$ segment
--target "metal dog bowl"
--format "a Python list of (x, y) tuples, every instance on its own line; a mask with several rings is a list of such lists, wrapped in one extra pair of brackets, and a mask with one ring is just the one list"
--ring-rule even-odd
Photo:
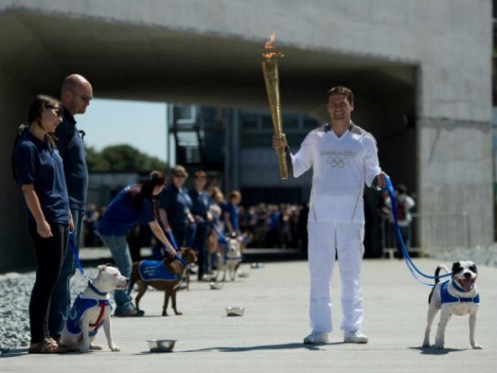
[(259, 269), (264, 268), (264, 264), (259, 262), (257, 263), (252, 263), (251, 266), (252, 269)]
[(226, 310), (227, 316), (243, 316), (245, 308), (244, 307), (232, 306), (228, 306), (230, 307), (226, 307)]
[(149, 345), (150, 352), (172, 352), (175, 344), (176, 340), (172, 340), (164, 339), (162, 340), (149, 340), (147, 341)]
[(218, 290), (222, 289), (223, 285), (222, 283), (216, 282), (211, 282), (210, 284), (210, 288), (214, 290)]
[(205, 274), (203, 275), (201, 280), (205, 282), (209, 282), (214, 281), (216, 280), (216, 276), (215, 275)]

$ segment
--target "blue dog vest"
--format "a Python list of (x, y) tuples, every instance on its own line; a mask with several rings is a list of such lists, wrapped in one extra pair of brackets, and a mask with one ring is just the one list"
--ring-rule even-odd
[(181, 280), (181, 276), (177, 276), (166, 269), (162, 261), (146, 260), (140, 262), (139, 266), (139, 270), (140, 276), (143, 281), (167, 281), (172, 282)]
[(79, 294), (74, 303), (69, 313), (66, 323), (67, 328), (68, 332), (72, 334), (77, 335), (81, 333), (81, 328), (80, 321), (84, 314), (90, 309), (96, 307), (100, 307), (100, 314), (97, 320), (94, 324), (90, 324), (90, 327), (94, 327), (94, 331), (90, 331), (89, 335), (92, 336), (96, 335), (98, 330), (104, 322), (102, 318), (104, 309), (108, 306), (110, 307), (110, 303), (108, 299), (103, 299), (99, 300), (90, 298), (83, 298), (81, 294)]
[[(443, 282), (440, 288), (441, 302), (442, 304), (449, 303), (454, 303), (465, 302), (478, 304), (480, 303), (480, 299), (479, 294), (472, 298), (467, 298), (455, 296), (451, 295), (448, 290), (448, 286), (450, 281)], [(464, 293), (464, 289), (460, 288), (457, 284), (453, 283), (453, 285), (456, 289), (457, 290)]]

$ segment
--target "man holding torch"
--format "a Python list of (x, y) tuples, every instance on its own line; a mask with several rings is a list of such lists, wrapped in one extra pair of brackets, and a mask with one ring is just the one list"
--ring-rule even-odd
[(330, 89), (327, 95), (327, 110), (331, 122), (309, 132), (296, 155), (291, 154), (285, 136), (273, 136), (273, 149), (286, 151), (289, 173), (298, 177), (313, 167), (312, 185), (308, 223), (308, 248), (310, 279), (310, 323), (313, 331), (303, 341), (307, 344), (320, 344), (328, 342), (328, 335), (332, 330), (332, 322), (331, 281), (336, 253), (340, 263), (339, 267), (342, 285), (342, 294), (341, 299), (343, 314), (341, 328), (344, 332), (344, 343), (368, 343), (368, 337), (361, 333), (363, 314), (361, 280), (361, 267), (364, 250), (363, 242), (365, 225), (363, 199), (364, 184), (379, 189), (386, 187), (385, 176), (379, 165), (376, 142), (373, 136), (352, 122), (351, 115), (354, 108), (354, 98), (351, 90), (341, 85)]

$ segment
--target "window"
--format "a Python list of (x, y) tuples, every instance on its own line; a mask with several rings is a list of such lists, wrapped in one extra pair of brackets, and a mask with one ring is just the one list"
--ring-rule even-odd
[(241, 120), (242, 129), (245, 130), (254, 130), (258, 129), (258, 116), (254, 114), (243, 114)]
[(176, 123), (179, 124), (194, 124), (196, 121), (196, 107), (192, 105), (189, 105), (175, 104), (173, 108), (173, 117)]

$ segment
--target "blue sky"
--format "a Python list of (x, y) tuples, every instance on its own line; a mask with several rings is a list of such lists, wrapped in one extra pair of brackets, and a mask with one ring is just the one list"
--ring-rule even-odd
[(136, 101), (129, 101), (98, 99), (93, 99), (90, 104), (85, 114), (76, 116), (78, 128), (86, 132), (85, 143), (99, 151), (108, 145), (128, 144), (147, 154), (166, 161), (166, 137), (167, 129), (166, 104)]

